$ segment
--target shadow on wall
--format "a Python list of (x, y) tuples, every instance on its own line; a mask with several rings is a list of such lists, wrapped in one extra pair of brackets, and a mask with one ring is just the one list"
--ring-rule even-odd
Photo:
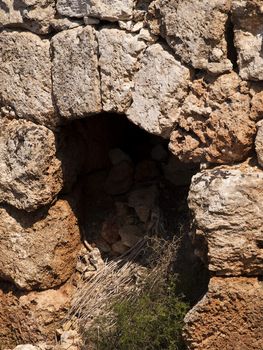
[(148, 234), (150, 230), (158, 230), (160, 226), (165, 228), (165, 233), (169, 236), (177, 235), (181, 237), (181, 244), (175, 264), (175, 271), (180, 277), (180, 288), (192, 305), (206, 292), (208, 281), (208, 273), (200, 259), (195, 256), (189, 233), (190, 229), (190, 221), (187, 203), (187, 197), (191, 178), (200, 168), (195, 164), (183, 164), (168, 152), (168, 141), (148, 133), (128, 121), (124, 115), (111, 114), (107, 113), (81, 120), (76, 120), (63, 128), (59, 134), (57, 145), (63, 169), (64, 179), (64, 187), (60, 195), (68, 199), (78, 219), (82, 237), (87, 243), (99, 248), (104, 258), (112, 258), (124, 253), (136, 243), (143, 235)]

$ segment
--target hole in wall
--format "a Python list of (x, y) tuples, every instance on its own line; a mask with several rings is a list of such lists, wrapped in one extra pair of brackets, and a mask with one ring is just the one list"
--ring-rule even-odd
[[(181, 163), (168, 150), (168, 141), (160, 137), (148, 133), (133, 124), (123, 115), (106, 113), (80, 120), (76, 120), (62, 128), (60, 146), (66, 150), (63, 160), (64, 171), (67, 176), (64, 188), (61, 195), (67, 196), (71, 193), (75, 198), (75, 209), (83, 239), (90, 245), (99, 249), (104, 259), (110, 259), (121, 255), (131, 248), (145, 234), (156, 234), (161, 230), (163, 235), (181, 237), (181, 244), (174, 265), (174, 270), (180, 277), (180, 288), (192, 305), (206, 292), (208, 281), (208, 274), (201, 260), (195, 256), (189, 233), (190, 229), (190, 217), (187, 203), (187, 199), (191, 178), (199, 169), (199, 165)], [(72, 174), (72, 181), (68, 181), (68, 175)]]

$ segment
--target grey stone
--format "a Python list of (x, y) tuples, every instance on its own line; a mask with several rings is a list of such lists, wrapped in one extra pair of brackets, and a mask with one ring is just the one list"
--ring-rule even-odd
[(71, 119), (83, 117), (101, 112), (100, 80), (98, 68), (97, 47), (97, 43), (94, 30), (91, 26), (87, 26), (60, 32), (52, 38), (51, 44), (53, 52), (52, 70), (53, 86), (53, 92), (57, 107), (61, 115), (67, 119)]

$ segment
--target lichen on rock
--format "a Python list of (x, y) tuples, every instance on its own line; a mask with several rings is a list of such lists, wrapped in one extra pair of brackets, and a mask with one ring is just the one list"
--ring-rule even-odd
[(244, 164), (242, 166), (226, 167), (217, 167), (213, 169), (204, 171), (194, 176), (189, 193), (189, 206), (193, 214), (196, 227), (196, 236), (203, 236), (208, 252), (208, 266), (209, 270), (217, 275), (231, 276), (250, 275), (256, 276), (262, 274), (263, 255), (262, 248), (263, 237), (262, 224), (262, 218), (261, 214), (263, 209), (262, 204), (263, 193), (262, 189), (263, 175), (263, 171), (257, 167)]
[(0, 192), (0, 202), (10, 204), (19, 209), (23, 209), (27, 211), (32, 211), (44, 205), (51, 203), (63, 186), (63, 177), (60, 160), (56, 157), (56, 141), (54, 133), (45, 127), (26, 120), (8, 120), (3, 117), (0, 121), (0, 167), (1, 171)]

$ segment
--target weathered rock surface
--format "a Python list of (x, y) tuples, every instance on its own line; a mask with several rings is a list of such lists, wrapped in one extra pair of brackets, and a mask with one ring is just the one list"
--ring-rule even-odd
[(19, 118), (31, 119), (38, 123), (50, 126), (56, 123), (55, 113), (52, 101), (51, 90), (52, 92), (51, 72), (50, 45), (48, 39), (42, 39), (37, 35), (27, 32), (2, 31), (0, 34), (0, 107), (10, 107)]
[(134, 89), (132, 96), (133, 101), (131, 106), (128, 110), (127, 116), (132, 122), (151, 133), (165, 137), (169, 137), (171, 129), (178, 116), (178, 110), (180, 106), (187, 94), (190, 77), (190, 70), (177, 61), (174, 57), (165, 47), (159, 44), (154, 44), (147, 49), (141, 61), (141, 67), (134, 77)]
[(80, 1), (76, 0), (57, 0), (57, 6), (58, 12), (63, 15), (73, 17), (81, 17), (88, 16), (110, 21), (127, 20), (132, 18), (133, 4), (134, 0), (114, 0), (109, 2), (108, 0), (84, 0)]
[(29, 121), (21, 120), (12, 120), (0, 119), (0, 171), (1, 175), (0, 186), (0, 202), (5, 202), (14, 206), (19, 209), (24, 209), (31, 212), (39, 207), (50, 203), (62, 188), (63, 184), (63, 179), (61, 167), (61, 162), (57, 159), (56, 154), (55, 136), (52, 131), (43, 126), (37, 125)]
[(249, 80), (263, 80), (263, 68), (262, 45), (263, 17), (263, 13), (262, 2), (258, 0), (249, 0), (245, 1), (241, 0), (234, 0), (232, 6), (233, 17), (235, 37), (235, 46), (237, 50), (238, 57), (239, 73), (241, 78)]
[(172, 133), (169, 148), (181, 160), (187, 162), (197, 162), (230, 163), (244, 160), (251, 149), (253, 145), (254, 136), (256, 132), (255, 123), (251, 120), (250, 115), (251, 114), (249, 89), (245, 82), (242, 81), (235, 72), (229, 74), (225, 74), (215, 79), (204, 77), (196, 80), (192, 83), (190, 92), (184, 101)]
[(61, 115), (66, 118), (78, 118), (87, 116), (101, 111), (100, 81), (98, 68), (97, 45), (94, 29), (90, 26), (87, 26), (61, 32), (52, 38), (53, 59), (52, 64), (53, 91), (56, 104)]
[(196, 235), (204, 238), (208, 250), (209, 270), (219, 275), (263, 275), (263, 230), (262, 221), (263, 199), (263, 171), (255, 166), (254, 167), (244, 164), (239, 167), (220, 167), (204, 171), (194, 176), (192, 182), (188, 199), (190, 208), (194, 216), (195, 223), (197, 228)]
[(55, 2), (54, 0), (25, 0), (21, 1), (13, 0), (3, 0), (0, 4), (0, 27), (12, 27), (23, 28), (35, 33), (40, 34), (47, 34), (53, 30), (53, 29), (60, 30), (66, 29), (80, 25), (79, 21), (74, 20), (66, 18), (60, 18), (56, 15)]
[(43, 289), (52, 288), (60, 285), (68, 279), (74, 271), (80, 244), (80, 235), (77, 220), (68, 202), (64, 200), (59, 200), (53, 206), (48, 209), (40, 210), (33, 213), (26, 213), (10, 207), (0, 207), (0, 248), (1, 252), (0, 263), (0, 277), (14, 283), (17, 287), (28, 290), (35, 289)]
[(262, 168), (263, 166), (263, 124), (261, 120), (258, 124), (258, 129), (256, 138), (255, 143), (257, 155), (258, 162)]
[(212, 278), (210, 281), (208, 292), (198, 304), (186, 315), (185, 319), (186, 325), (184, 330), (184, 334), (189, 350), (218, 350), (222, 349), (227, 350), (239, 349), (246, 350), (261, 350), (263, 347), (262, 330), (263, 326), (263, 283), (256, 278), (241, 278)]
[[(177, 55), (179, 55), (183, 62), (199, 69), (205, 69), (212, 73), (223, 73), (232, 69), (232, 63), (227, 57), (227, 43), (225, 37), (225, 33), (231, 1), (227, 0), (203, 0), (199, 1), (193, 0), (188, 1), (180, 0), (158, 0), (151, 4), (151, 12), (154, 12), (154, 18), (159, 18), (160, 32)], [(153, 19), (154, 26), (152, 26), (154, 32), (159, 31), (159, 25), (156, 29), (156, 19)]]
[(88, 1), (87, 8), (87, 15), (93, 17), (99, 18), (105, 20), (113, 21), (122, 20), (127, 20), (131, 18), (132, 18), (132, 12), (133, 8), (134, 0), (114, 0), (110, 2), (106, 0), (91, 0), (93, 1)]
[(1, 327), (0, 338), (0, 343), (3, 348), (12, 348), (18, 344), (29, 343), (34, 344), (41, 341), (54, 343), (54, 339), (56, 339), (56, 329), (60, 328), (62, 322), (70, 305), (71, 298), (75, 290), (72, 285), (67, 284), (57, 289), (51, 289), (46, 291), (25, 293), (12, 292), (12, 289), (0, 290), (0, 323)]
[(20, 26), (28, 29), (34, 32), (41, 34), (48, 33), (49, 31), (51, 21), (55, 15), (55, 0), (43, 0), (39, 1), (33, 0), (24, 0), (19, 2), (16, 0), (3, 0), (0, 5), (0, 26)]
[(97, 32), (99, 47), (99, 61), (101, 81), (101, 87), (103, 110), (121, 113), (125, 113), (128, 107), (130, 106), (132, 97), (131, 91), (134, 85), (133, 78), (135, 73), (139, 68), (139, 61), (144, 49), (146, 48), (146, 43), (143, 41), (138, 39), (138, 35), (137, 35), (113, 28), (104, 28)]
[(23, 344), (25, 345), (20, 345), (16, 346), (13, 350), (40, 350), (40, 348), (32, 345), (30, 344)]

